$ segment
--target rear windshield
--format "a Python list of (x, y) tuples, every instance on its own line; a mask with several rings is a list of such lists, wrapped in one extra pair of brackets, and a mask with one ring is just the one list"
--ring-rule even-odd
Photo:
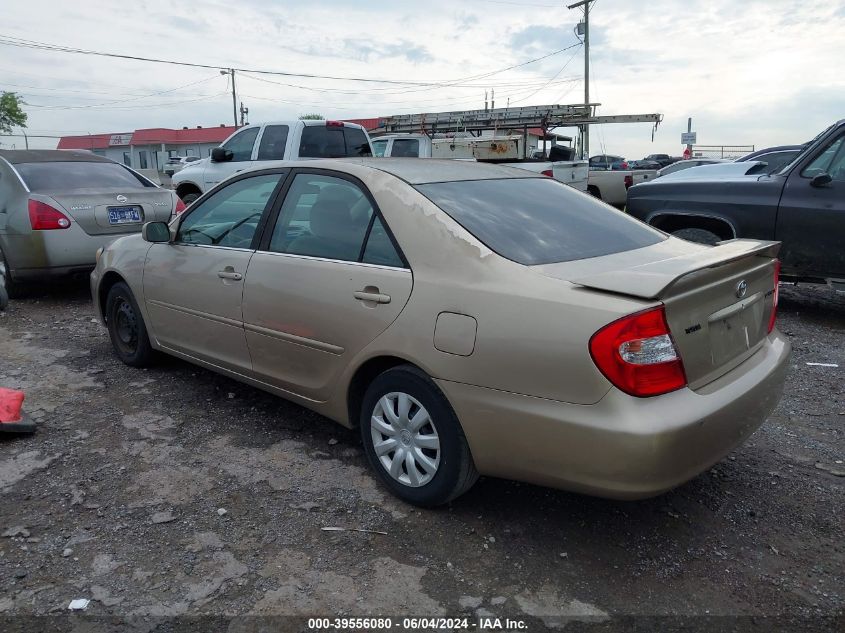
[(299, 156), (309, 158), (333, 158), (371, 156), (371, 149), (365, 133), (359, 128), (332, 126), (315, 125), (303, 127), (301, 138)]
[(523, 265), (535, 265), (576, 260), (622, 252), (655, 244), (665, 239), (663, 234), (613, 208), (550, 178), (515, 178), (513, 179), (462, 181), (416, 185), (417, 189), (487, 246), (500, 255)]
[(15, 166), (29, 189), (34, 192), (49, 191), (67, 191), (90, 188), (137, 189), (155, 186), (142, 180), (121, 165), (115, 163), (95, 162), (47, 162), (18, 164)]

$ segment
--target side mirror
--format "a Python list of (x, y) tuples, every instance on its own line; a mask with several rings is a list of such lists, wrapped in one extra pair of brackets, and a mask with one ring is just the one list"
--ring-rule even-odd
[(828, 185), (832, 182), (832, 176), (829, 174), (824, 172), (818, 174), (811, 179), (810, 185), (817, 188), (824, 187)]
[(227, 162), (232, 160), (233, 156), (233, 152), (221, 147), (217, 147), (212, 149), (211, 156), (211, 162)]
[(163, 222), (148, 222), (143, 225), (141, 233), (144, 240), (153, 243), (166, 243), (171, 240), (170, 229), (167, 223)]

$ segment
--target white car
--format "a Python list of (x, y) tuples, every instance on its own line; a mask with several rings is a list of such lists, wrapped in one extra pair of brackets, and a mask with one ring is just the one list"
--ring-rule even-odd
[(163, 170), (167, 175), (172, 176), (177, 172), (181, 170), (186, 166), (194, 162), (201, 160), (201, 158), (197, 156), (173, 156), (168, 159), (164, 166)]

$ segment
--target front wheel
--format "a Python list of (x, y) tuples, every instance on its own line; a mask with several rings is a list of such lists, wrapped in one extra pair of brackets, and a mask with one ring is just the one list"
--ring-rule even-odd
[(150, 342), (142, 315), (130, 289), (124, 282), (118, 282), (113, 285), (109, 291), (106, 302), (106, 318), (108, 330), (114, 350), (122, 362), (133, 367), (146, 367), (152, 364), (155, 354)]
[(415, 367), (409, 365), (392, 368), (378, 376), (367, 389), (362, 405), (360, 428), (364, 447), (368, 460), (380, 479), (395, 495), (412, 504), (425, 507), (440, 505), (460, 496), (474, 484), (478, 477), (466, 440), (456, 415), (445, 397), (427, 375)]
[(181, 197), (182, 201), (186, 206), (192, 203), (200, 197), (201, 193), (197, 192), (190, 192)]

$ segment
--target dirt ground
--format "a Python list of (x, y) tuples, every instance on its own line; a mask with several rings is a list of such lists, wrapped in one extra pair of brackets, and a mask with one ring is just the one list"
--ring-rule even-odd
[[(843, 628), (845, 607), (845, 297), (824, 288), (783, 288), (779, 325), (795, 345), (786, 390), (778, 410), (744, 446), (687, 485), (655, 499), (637, 502), (610, 501), (488, 478), (448, 507), (422, 512), (392, 498), (370, 475), (356, 434), (300, 407), (183, 362), (166, 359), (150, 371), (127, 368), (113, 356), (106, 331), (95, 321), (84, 283), (11, 303), (0, 317), (0, 385), (26, 391), (26, 411), (40, 423), (36, 436), (0, 438), (0, 624), (26, 623), (22, 630), (43, 630), (50, 618), (28, 619), (24, 616), (66, 614), (71, 599), (90, 598), (85, 616), (135, 616), (135, 630), (159, 630), (172, 617), (226, 616), (191, 630), (233, 630), (238, 616), (435, 616), (468, 616), (476, 629), (479, 616), (521, 619), (529, 630), (562, 627), (631, 625), (705, 622), (704, 630), (774, 629), (787, 617), (796, 619), (788, 630)], [(361, 528), (381, 532), (325, 531), (325, 527)], [(650, 620), (630, 616), (679, 616), (680, 620)], [(808, 366), (807, 362), (836, 363), (839, 368)]]

